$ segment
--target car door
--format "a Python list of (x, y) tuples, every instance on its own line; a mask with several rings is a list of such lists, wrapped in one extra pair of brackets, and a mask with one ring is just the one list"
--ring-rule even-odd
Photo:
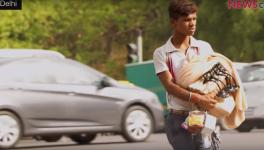
[(263, 94), (264, 88), (264, 79), (263, 81), (259, 81), (247, 82), (243, 83), (244, 85), (244, 87), (248, 103), (251, 108), (251, 106), (253, 107), (257, 106), (264, 102), (264, 92)]
[(56, 85), (58, 90), (62, 90), (59, 97), (63, 97), (64, 101), (63, 103), (67, 103), (66, 112), (67, 110), (67, 115), (63, 115), (62, 117), (71, 120), (70, 125), (75, 126), (113, 126), (120, 120), (121, 116), (119, 105), (122, 100), (116, 97), (112, 97), (100, 94), (103, 89), (111, 87), (105, 87), (101, 85), (102, 78), (106, 76), (84, 65), (72, 60), (66, 60), (55, 62), (54, 61), (52, 67), (56, 68), (56, 72), (53, 73)]
[(101, 91), (106, 90), (103, 88), (112, 88), (110, 87), (98, 88), (97, 86), (91, 85), (71, 85), (70, 88), (72, 88), (72, 92), (69, 94), (68, 98), (71, 99), (71, 108), (72, 108), (70, 116), (71, 118), (80, 124), (81, 122), (83, 125), (92, 126), (109, 126), (107, 127), (115, 126), (118, 122), (119, 124), (120, 117), (123, 114), (121, 113), (120, 104), (124, 101), (121, 99), (104, 95), (100, 95)]
[[(74, 127), (97, 126), (113, 126), (118, 120), (120, 114), (119, 111), (118, 104), (121, 100), (116, 98), (108, 97), (97, 94), (104, 89), (99, 89), (93, 85), (82, 85), (60, 84), (45, 84), (40, 85), (31, 85), (31, 87), (27, 86), (27, 91), (31, 89), (31, 93), (26, 93), (27, 96), (22, 97), (30, 97), (31, 101), (26, 104), (24, 102), (24, 108), (30, 109), (28, 116), (35, 118), (31, 120), (31, 124), (35, 124), (40, 126)], [(37, 103), (32, 103), (32, 101), (37, 101)]]

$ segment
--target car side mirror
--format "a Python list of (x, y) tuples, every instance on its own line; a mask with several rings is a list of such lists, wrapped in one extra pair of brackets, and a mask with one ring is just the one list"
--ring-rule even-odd
[(103, 77), (99, 85), (99, 89), (112, 86), (111, 82), (110, 82), (109, 78), (105, 77)]

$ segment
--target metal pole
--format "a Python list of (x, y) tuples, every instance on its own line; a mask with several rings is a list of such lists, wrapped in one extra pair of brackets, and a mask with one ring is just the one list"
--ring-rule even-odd
[(138, 62), (140, 62), (138, 63), (143, 62), (143, 42), (142, 35), (142, 31), (143, 30), (139, 29), (137, 31), (137, 41), (138, 55), (137, 53), (138, 57)]

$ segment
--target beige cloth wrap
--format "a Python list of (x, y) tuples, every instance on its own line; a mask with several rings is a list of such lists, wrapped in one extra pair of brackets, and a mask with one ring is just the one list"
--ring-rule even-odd
[[(225, 124), (228, 128), (232, 129), (238, 127), (245, 119), (245, 111), (247, 108), (247, 102), (246, 102), (244, 90), (237, 72), (233, 65), (231, 60), (222, 55), (218, 53), (216, 53), (211, 56), (207, 57), (194, 56), (191, 58), (189, 58), (189, 62), (185, 62), (181, 70), (177, 73), (176, 78), (176, 83), (189, 90), (195, 92), (202, 94), (216, 94), (220, 91), (216, 84), (212, 82), (208, 82), (207, 84), (203, 84), (202, 78), (201, 78), (203, 74), (210, 70), (216, 63), (220, 62), (233, 77), (236, 83), (240, 88), (230, 96), (224, 99), (217, 97), (215, 98), (219, 101), (213, 109), (209, 110), (209, 113), (219, 118), (223, 118)], [(219, 79), (225, 83), (225, 77), (221, 76)], [(219, 84), (222, 89), (223, 85)]]

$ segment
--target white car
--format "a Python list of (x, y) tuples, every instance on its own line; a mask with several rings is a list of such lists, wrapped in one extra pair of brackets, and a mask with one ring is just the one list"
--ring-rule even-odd
[(42, 57), (46, 57), (61, 58), (65, 58), (65, 56), (58, 52), (49, 50), (35, 49), (0, 49), (0, 59), (8, 59), (21, 58), (25, 58)]
[(97, 134), (108, 132), (122, 135), (129, 142), (141, 142), (147, 140), (151, 133), (163, 129), (164, 125), (163, 109), (157, 96), (151, 92), (136, 86), (125, 85), (120, 83), (108, 76), (88, 66), (73, 60), (65, 58), (62, 54), (50, 51), (36, 50), (25, 50), (13, 51), (10, 50), (6, 51), (0, 51), (0, 143), (0, 149), (14, 147), (17, 142), (23, 137), (32, 137), (39, 140), (40, 139), (50, 142), (58, 141), (63, 136), (67, 136), (75, 142), (81, 144), (87, 144), (94, 140)]
[[(241, 132), (248, 132), (254, 128), (264, 128), (264, 92), (264, 61), (258, 61), (260, 62), (246, 63), (241, 63), (235, 62), (234, 65), (237, 70), (242, 81), (243, 86), (245, 91), (246, 97), (248, 104), (248, 109), (247, 109), (245, 114), (246, 116), (246, 120), (237, 128), (235, 129)], [(219, 122), (218, 122), (222, 129), (224, 130), (228, 129), (223, 123), (223, 122), (220, 118)]]
[(238, 131), (243, 132), (248, 132), (254, 128), (264, 128), (264, 61), (259, 61), (261, 62), (255, 62), (243, 67), (242, 69), (238, 69), (240, 76), (242, 80), (245, 91), (248, 104), (248, 108), (245, 115), (246, 115), (246, 119), (237, 129)]

